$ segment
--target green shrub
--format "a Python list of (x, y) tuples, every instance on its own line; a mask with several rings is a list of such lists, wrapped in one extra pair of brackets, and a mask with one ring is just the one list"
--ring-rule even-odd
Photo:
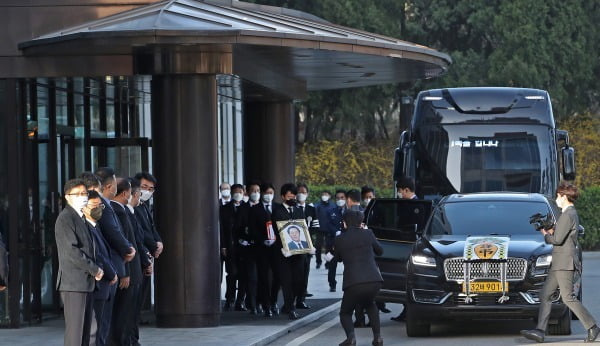
[(594, 186), (583, 190), (576, 203), (576, 208), (580, 218), (580, 222), (585, 228), (585, 233), (584, 237), (580, 238), (580, 243), (584, 250), (600, 250), (600, 186)]

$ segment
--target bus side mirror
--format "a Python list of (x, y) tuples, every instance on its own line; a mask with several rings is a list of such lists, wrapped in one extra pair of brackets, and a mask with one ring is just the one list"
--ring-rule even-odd
[(561, 151), (562, 151), (562, 158), (563, 178), (566, 180), (574, 180), (576, 175), (575, 162), (575, 151), (573, 147), (563, 147)]

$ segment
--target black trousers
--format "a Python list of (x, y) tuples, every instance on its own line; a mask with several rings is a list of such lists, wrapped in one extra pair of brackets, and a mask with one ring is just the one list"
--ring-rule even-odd
[(64, 346), (86, 346), (90, 344), (95, 345), (95, 340), (90, 339), (91, 334), (96, 335), (97, 325), (93, 310), (93, 292), (82, 292), (62, 291), (60, 292), (64, 307), (65, 328), (64, 341)]
[(257, 274), (258, 279), (257, 284), (257, 300), (265, 310), (275, 306), (278, 298), (279, 290), (281, 286), (280, 279), (280, 269), (279, 269), (281, 254), (280, 250), (274, 245), (269, 247), (262, 245), (257, 245), (255, 254), (257, 265)]
[(236, 304), (240, 304), (244, 301), (248, 308), (252, 309), (256, 308), (257, 292), (257, 283), (258, 279), (257, 268), (256, 249), (255, 245), (251, 245), (247, 246), (239, 246), (237, 253), (237, 264), (238, 292), (236, 302)]
[[(328, 262), (328, 281), (330, 288), (336, 288), (337, 281), (336, 280), (337, 262), (333, 261)], [(328, 237), (327, 240), (327, 252), (332, 253), (330, 254), (334, 255), (334, 251), (333, 246), (335, 237)]]
[(353, 311), (361, 307), (366, 310), (373, 333), (374, 338), (380, 337), (380, 325), (379, 312), (375, 304), (374, 299), (382, 286), (382, 282), (368, 282), (350, 286), (344, 289), (344, 292), (340, 309), (340, 321), (348, 339), (355, 337), (352, 315)]
[(284, 308), (289, 311), (295, 311), (295, 301), (303, 301), (305, 292), (304, 279), (304, 267), (306, 263), (305, 254), (301, 254), (299, 255), (294, 255), (287, 258), (280, 254), (280, 259), (281, 263), (280, 272), (281, 285), (284, 299)]
[(304, 302), (305, 298), (305, 294), (307, 293), (308, 282), (310, 270), (310, 266), (312, 255), (308, 254), (304, 254), (306, 255), (301, 255), (305, 257), (304, 271), (303, 282), (303, 293), (304, 293), (301, 298), (301, 299), (297, 301), (299, 303)]
[(126, 346), (134, 344), (134, 324), (136, 320), (135, 310), (137, 305), (137, 296), (139, 295), (140, 287), (140, 283), (130, 284), (129, 288), (123, 289), (117, 288), (113, 310), (113, 316), (111, 325), (110, 342), (113, 345)]
[(318, 267), (320, 267), (322, 263), (322, 251), (324, 244), (325, 233), (320, 231), (316, 231), (314, 236), (315, 240), (314, 244), (316, 251), (315, 258), (316, 256), (316, 263)]
[(225, 269), (227, 274), (226, 279), (226, 291), (225, 298), (228, 303), (234, 303), (236, 298), (237, 284), (237, 278), (238, 274), (237, 267), (237, 255), (232, 252), (229, 252), (224, 260), (225, 264)]

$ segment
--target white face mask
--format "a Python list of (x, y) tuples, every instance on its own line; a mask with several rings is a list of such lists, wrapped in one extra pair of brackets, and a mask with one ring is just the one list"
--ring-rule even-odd
[(324, 202), (328, 202), (330, 198), (331, 197), (327, 195), (323, 195), (321, 198), (322, 201)]
[(369, 202), (370, 204), (371, 199), (367, 199), (363, 200), (363, 202), (365, 207), (368, 206)]
[(258, 192), (254, 192), (250, 194), (250, 199), (252, 202), (256, 202), (258, 201), (260, 197), (260, 193)]
[(248, 202), (249, 200), (249, 196), (245, 195), (244, 194), (243, 200), (244, 202)]
[(80, 211), (87, 205), (88, 201), (88, 197), (86, 196), (73, 196), (72, 195), (70, 204), (76, 211)]
[(127, 200), (127, 204), (131, 204), (131, 201), (133, 196), (134, 195), (130, 194)]
[(304, 203), (306, 200), (308, 195), (303, 193), (299, 193), (297, 196), (297, 200), (301, 203)]
[(226, 189), (221, 191), (221, 195), (223, 198), (228, 199), (231, 195), (231, 191), (230, 189)]
[(266, 203), (271, 203), (273, 199), (274, 194), (264, 194), (263, 197), (263, 201)]
[(147, 190), (141, 190), (141, 195), (140, 200), (141, 200), (145, 202), (149, 200), (152, 197), (153, 193)]
[(338, 200), (337, 199), (336, 204), (339, 207), (343, 207), (346, 203), (346, 201), (344, 200)]
[(233, 196), (233, 200), (237, 202), (241, 201), (243, 198), (244, 197), (242, 193), (234, 193)]

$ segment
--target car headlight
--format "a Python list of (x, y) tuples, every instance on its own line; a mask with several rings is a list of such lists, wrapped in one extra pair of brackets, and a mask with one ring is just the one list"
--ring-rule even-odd
[(428, 256), (420, 254), (421, 255), (412, 255), (411, 257), (412, 263), (419, 266), (432, 267), (436, 267), (436, 263), (435, 258)]
[(536, 261), (536, 267), (547, 267), (551, 265), (552, 261), (552, 255), (548, 254), (549, 255), (543, 255), (538, 257)]

